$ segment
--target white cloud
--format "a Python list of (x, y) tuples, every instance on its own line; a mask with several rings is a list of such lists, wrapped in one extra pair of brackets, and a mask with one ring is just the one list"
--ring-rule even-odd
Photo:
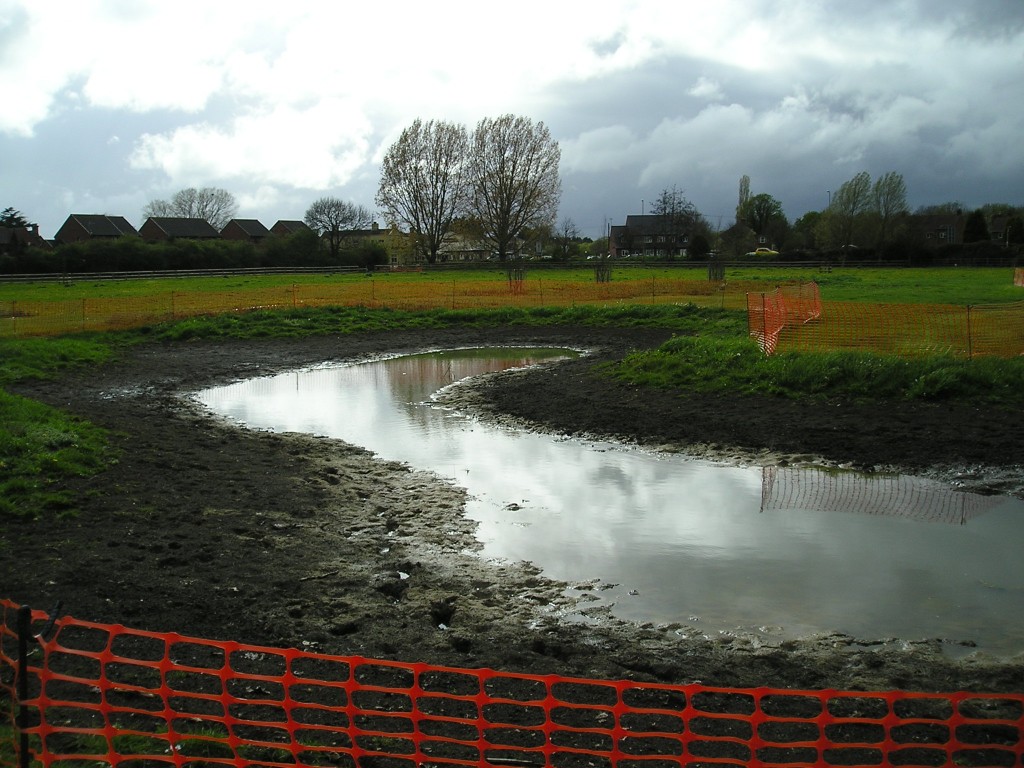
[(716, 101), (721, 100), (724, 96), (720, 84), (716, 81), (702, 75), (695, 84), (689, 89), (688, 93), (695, 97), (711, 101)]
[(335, 98), (324, 100), (306, 109), (281, 106), (268, 113), (256, 112), (240, 116), (224, 127), (203, 124), (185, 126), (167, 134), (142, 136), (131, 160), (134, 168), (162, 170), (174, 183), (191, 184), (220, 179), (246, 178), (261, 184), (286, 184), (296, 187), (320, 189), (344, 185), (368, 158), (371, 124), (355, 103)]

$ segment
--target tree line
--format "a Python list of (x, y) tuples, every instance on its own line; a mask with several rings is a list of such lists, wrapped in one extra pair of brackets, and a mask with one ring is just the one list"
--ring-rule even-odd
[(791, 224), (784, 214), (781, 203), (769, 194), (750, 195), (749, 177), (742, 176), (735, 225), (721, 234), (726, 249), (738, 253), (751, 236), (788, 251), (830, 251), (874, 253), (882, 257), (904, 258), (921, 252), (927, 233), (921, 229), (927, 217), (941, 215), (964, 215), (963, 244), (991, 242), (990, 223), (998, 217), (1005, 217), (1004, 246), (1024, 244), (1024, 207), (995, 203), (970, 211), (962, 203), (952, 202), (921, 207), (912, 212), (907, 202), (907, 188), (903, 175), (893, 170), (873, 179), (867, 171), (858, 173), (833, 191), (828, 191), (828, 206), (822, 210), (808, 212)]

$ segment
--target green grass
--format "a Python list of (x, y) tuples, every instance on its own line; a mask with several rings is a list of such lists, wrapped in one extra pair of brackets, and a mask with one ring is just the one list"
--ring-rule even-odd
[(103, 469), (112, 458), (104, 431), (95, 426), (38, 402), (0, 391), (0, 417), (5, 427), (0, 433), (0, 520), (33, 518), (45, 513), (65, 513), (74, 509), (76, 499), (61, 485), (67, 478), (89, 476)]
[(781, 283), (795, 280), (816, 282), (819, 286), (823, 301), (856, 301), (880, 303), (919, 303), (952, 304), (963, 306), (1024, 300), (1024, 289), (1013, 285), (1013, 268), (953, 268), (949, 267), (923, 268), (835, 268), (828, 273), (815, 268), (778, 268), (767, 265), (762, 268), (736, 268), (727, 270), (727, 278), (734, 280), (767, 280)]
[[(766, 281), (770, 282), (815, 281), (820, 285), (824, 299), (903, 303), (941, 303), (964, 304), (996, 303), (1024, 299), (1024, 289), (1013, 286), (1013, 268), (893, 268), (835, 268), (828, 273), (814, 267), (777, 267), (768, 264), (758, 267), (728, 267), (725, 273), (728, 281)], [(364, 273), (349, 274), (293, 274), (88, 281), (73, 282), (66, 285), (57, 280), (27, 283), (0, 283), (0, 301), (44, 300), (49, 301), (118, 297), (131, 298), (178, 292), (188, 293), (244, 291), (300, 286), (331, 285), (367, 282)], [(373, 280), (393, 282), (422, 282), (505, 281), (505, 271), (500, 265), (470, 270), (430, 270), (420, 273), (381, 273), (374, 275)], [(705, 280), (705, 265), (666, 267), (627, 266), (618, 262), (612, 269), (612, 280), (649, 280), (655, 278)], [(589, 266), (573, 269), (527, 268), (527, 279), (593, 281), (593, 269)]]
[(515, 326), (578, 325), (592, 327), (621, 327), (634, 326), (663, 327), (683, 333), (744, 333), (746, 328), (745, 314), (734, 311), (670, 305), (625, 305), (621, 306), (598, 306), (511, 308), (492, 310), (436, 310), (410, 311), (345, 307), (258, 312), (201, 317), (151, 327), (119, 335), (120, 339), (177, 341), (190, 339), (279, 337), (398, 330)]
[(793, 398), (836, 399), (865, 402), (887, 400), (962, 401), (1007, 406), (1024, 405), (1024, 359), (978, 358), (971, 360), (939, 355), (919, 358), (907, 358), (863, 352), (782, 352), (766, 358), (752, 340), (745, 338), (676, 337), (655, 350), (633, 353), (618, 364), (608, 364), (604, 369), (608, 375), (637, 385), (698, 391), (769, 395)]
[[(0, 422), (5, 426), (0, 433), (0, 520), (33, 518), (45, 513), (65, 513), (74, 509), (75, 499), (61, 484), (69, 478), (88, 476), (100, 471), (114, 457), (108, 452), (106, 434), (95, 426), (42, 403), (12, 394), (0, 388)], [(110, 356), (114, 347), (113, 343), (87, 339), (60, 338), (54, 339), (0, 340), (0, 387), (27, 379), (52, 377), (71, 367), (97, 364)]]

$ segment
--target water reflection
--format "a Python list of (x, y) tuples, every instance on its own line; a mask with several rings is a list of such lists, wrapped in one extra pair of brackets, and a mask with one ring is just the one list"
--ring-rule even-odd
[(999, 497), (952, 491), (946, 484), (905, 475), (885, 474), (866, 475), (844, 470), (800, 469), (770, 466), (762, 469), (762, 510), (797, 509), (839, 511), (873, 515), (892, 515), (922, 521), (962, 524), (999, 504)]
[[(652, 454), (610, 443), (590, 443), (486, 426), (428, 402), (436, 390), (471, 375), (558, 358), (564, 350), (456, 350), (455, 351), (289, 373), (198, 393), (213, 410), (254, 427), (329, 435), (369, 448), (379, 455), (435, 472), (469, 488), (468, 514), (478, 521), (485, 557), (533, 560), (553, 578), (590, 583), (578, 593), (595, 597), (586, 610), (613, 609), (621, 618), (681, 624), (680, 632), (713, 632), (732, 628), (783, 627), (788, 634), (836, 630), (866, 637), (973, 639), (996, 653), (1024, 651), (1024, 616), (1018, 609), (1024, 593), (1024, 561), (1018, 554), (1024, 524), (1024, 504), (1014, 499), (977, 497), (911, 478), (868, 478), (797, 470), (725, 467), (683, 457)], [(927, 525), (919, 521), (929, 517), (965, 525)]]

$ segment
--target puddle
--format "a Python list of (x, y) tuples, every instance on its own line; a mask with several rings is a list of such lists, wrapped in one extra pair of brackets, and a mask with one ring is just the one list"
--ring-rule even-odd
[(468, 515), (478, 521), (484, 558), (533, 561), (550, 577), (571, 583), (581, 605), (577, 621), (611, 612), (622, 619), (680, 625), (680, 634), (772, 631), (791, 636), (835, 630), (860, 637), (938, 638), (973, 642), (995, 654), (1024, 652), (1024, 560), (1019, 554), (1024, 525), (1024, 502), (1010, 497), (988, 497), (953, 490), (947, 485), (919, 478), (786, 468), (724, 466), (679, 456), (650, 453), (617, 444), (570, 440), (484, 424), (429, 403), (439, 389), (473, 375), (554, 360), (574, 353), (565, 350), (504, 348), (456, 350), (335, 367), (322, 367), (255, 379), (197, 393), (198, 399), (213, 411), (254, 428), (325, 435), (368, 448), (382, 458), (401, 461), (450, 479), (469, 490)]

